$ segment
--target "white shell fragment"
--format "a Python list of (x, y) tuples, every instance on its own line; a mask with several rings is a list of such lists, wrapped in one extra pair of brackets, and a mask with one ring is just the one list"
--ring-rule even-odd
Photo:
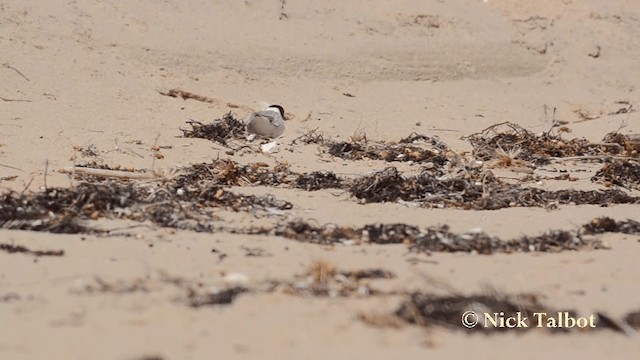
[(274, 141), (275, 142), (271, 142), (261, 145), (261, 151), (264, 153), (275, 153), (279, 151), (278, 144), (278, 143)]

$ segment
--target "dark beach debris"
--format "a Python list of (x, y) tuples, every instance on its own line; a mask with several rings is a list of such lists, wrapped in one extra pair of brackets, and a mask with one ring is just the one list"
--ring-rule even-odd
[(602, 329), (606, 328), (623, 334), (627, 336), (631, 337), (635, 336), (636, 331), (634, 329), (626, 320), (626, 318), (621, 319), (617, 319), (612, 317), (605, 313), (601, 312), (596, 312), (597, 326)]
[[(246, 233), (257, 234), (271, 234), (299, 241), (322, 245), (345, 244), (354, 245), (364, 243), (372, 243), (381, 245), (394, 244), (406, 244), (411, 252), (424, 253), (430, 254), (434, 252), (461, 252), (482, 254), (538, 252), (557, 253), (563, 251), (575, 251), (585, 249), (608, 249), (607, 245), (596, 239), (585, 239), (580, 231), (552, 230), (536, 236), (524, 236), (514, 239), (504, 240), (481, 231), (458, 233), (451, 232), (447, 225), (429, 227), (424, 229), (414, 226), (400, 223), (394, 224), (370, 224), (362, 227), (340, 226), (333, 224), (318, 226), (309, 223), (303, 220), (295, 220), (277, 226), (273, 229), (248, 229)], [(609, 232), (617, 232), (615, 228)]]
[(299, 174), (295, 181), (295, 186), (300, 189), (308, 191), (314, 191), (322, 189), (337, 188), (341, 188), (344, 181), (343, 179), (337, 176), (333, 172), (321, 171), (315, 171), (308, 174)]
[(266, 229), (261, 233), (273, 233), (274, 235), (305, 242), (328, 245), (342, 242), (345, 240), (359, 240), (361, 237), (361, 230), (346, 226), (341, 227), (333, 224), (329, 224), (322, 226), (315, 226), (301, 219), (278, 225), (272, 230)]
[(20, 253), (37, 256), (37, 257), (46, 256), (64, 256), (64, 250), (31, 250), (24, 246), (10, 244), (0, 243), (0, 250), (11, 254), (16, 253)]
[(422, 253), (443, 252), (459, 252), (476, 253), (486, 255), (497, 253), (540, 252), (557, 253), (563, 251), (572, 251), (583, 249), (606, 249), (605, 245), (597, 240), (585, 241), (579, 233), (560, 230), (550, 231), (538, 236), (523, 236), (519, 238), (505, 241), (482, 232), (473, 232), (461, 234), (451, 233), (446, 225), (438, 228), (430, 228), (418, 237), (409, 246), (410, 251)]
[(389, 162), (402, 162), (411, 161), (415, 163), (431, 163), (437, 166), (442, 166), (448, 162), (448, 158), (444, 155), (444, 151), (427, 149), (406, 143), (391, 143), (387, 144), (377, 143), (371, 143), (362, 141), (336, 142), (329, 140), (325, 140), (323, 144), (329, 154), (333, 156), (348, 160), (361, 160), (365, 159), (376, 160), (383, 160)]
[(164, 91), (158, 91), (158, 93), (162, 95), (176, 98), (180, 98), (184, 100), (192, 99), (198, 101), (210, 103), (218, 103), (219, 100), (201, 95), (179, 89), (173, 88), (175, 89), (171, 89)]
[(219, 186), (211, 186), (206, 188), (196, 190), (183, 188), (182, 192), (177, 191), (178, 197), (181, 201), (192, 202), (202, 206), (215, 207), (225, 207), (237, 212), (255, 209), (266, 209), (289, 210), (294, 206), (290, 202), (278, 200), (274, 196), (270, 195), (259, 196), (253, 195), (242, 195), (234, 193)]
[(254, 163), (242, 165), (230, 160), (217, 159), (209, 163), (196, 164), (184, 169), (184, 174), (177, 177), (173, 181), (176, 187), (193, 186), (199, 187), (204, 184), (233, 186), (246, 185), (255, 185), (276, 186), (285, 183), (291, 183), (297, 175), (290, 172), (287, 164), (279, 164), (270, 169), (268, 165), (264, 163)]
[[(436, 137), (432, 137), (415, 133), (415, 132), (402, 139), (398, 143), (392, 142), (388, 143), (368, 141), (364, 133), (360, 133), (351, 137), (351, 141), (336, 141), (325, 137), (315, 129), (293, 140), (290, 144), (293, 145), (299, 142), (306, 145), (311, 144), (320, 144), (331, 156), (354, 161), (367, 159), (372, 160), (381, 160), (389, 162), (406, 162), (411, 161), (415, 163), (430, 163), (434, 166), (440, 167), (447, 163), (448, 159), (445, 155), (452, 150), (442, 141)], [(428, 145), (429, 149), (417, 145)]]
[(640, 310), (638, 311), (631, 312), (626, 315), (624, 319), (627, 324), (636, 330), (640, 330)]
[[(75, 189), (55, 188), (50, 188), (34, 194), (24, 194), (10, 191), (2, 194), (0, 204), (0, 226), (7, 229), (42, 231), (57, 233), (79, 233), (89, 231), (77, 220), (81, 217), (88, 217), (93, 213), (93, 209), (101, 206), (100, 202), (93, 203), (97, 198), (93, 191), (96, 187), (100, 188), (100, 185), (92, 185), (86, 184)], [(88, 203), (91, 209), (85, 207)]]
[(584, 233), (589, 234), (618, 233), (640, 235), (640, 222), (630, 219), (618, 221), (608, 217), (601, 217), (591, 220), (590, 222), (583, 225)]
[(128, 281), (123, 280), (109, 281), (105, 280), (98, 276), (94, 276), (92, 281), (80, 280), (76, 281), (74, 288), (70, 289), (70, 293), (78, 295), (107, 294), (113, 294), (120, 295), (136, 293), (147, 293), (153, 290), (148, 278), (139, 278)]
[(537, 135), (516, 124), (509, 122), (505, 122), (490, 126), (479, 133), (472, 134), (462, 138), (472, 143), (474, 157), (483, 161), (488, 161), (496, 157), (496, 151), (500, 149), (505, 153), (514, 152), (518, 152), (521, 159), (527, 161), (531, 161), (537, 164), (545, 164), (549, 163), (549, 157), (558, 157), (579, 156), (586, 155), (590, 148), (586, 147), (589, 142), (585, 139), (562, 140), (560, 136), (554, 135), (548, 132)]
[(352, 195), (366, 203), (377, 202), (393, 202), (398, 200), (418, 202), (422, 204), (440, 204), (444, 207), (460, 206), (464, 203), (479, 199), (483, 194), (483, 186), (476, 183), (468, 176), (437, 178), (428, 171), (424, 171), (416, 176), (405, 177), (394, 167), (389, 167), (381, 171), (354, 179), (349, 189)]
[(581, 156), (620, 155), (630, 157), (638, 157), (638, 150), (634, 153), (632, 149), (635, 143), (627, 136), (617, 133), (611, 133), (606, 135), (601, 143), (592, 143), (583, 138), (563, 139), (560, 134), (556, 135), (550, 132), (544, 132), (540, 134), (535, 134), (514, 123), (506, 122), (490, 126), (481, 132), (462, 137), (473, 145), (473, 154), (475, 158), (484, 161), (495, 159), (501, 154), (517, 154), (519, 159), (540, 165), (549, 163), (551, 158), (560, 158)]
[(312, 130), (311, 130), (304, 134), (294, 139), (290, 142), (290, 145), (294, 145), (299, 142), (306, 145), (313, 144), (321, 144), (325, 142), (324, 136), (320, 133), (319, 133), (317, 128)]
[(397, 291), (379, 291), (370, 286), (372, 282), (395, 278), (395, 273), (384, 269), (375, 268), (352, 270), (348, 271), (339, 269), (331, 263), (321, 260), (312, 262), (305, 272), (286, 279), (262, 280), (249, 285), (227, 284), (220, 286), (212, 286), (205, 290), (202, 283), (187, 280), (183, 278), (166, 278), (164, 282), (169, 283), (185, 291), (186, 296), (178, 301), (184, 302), (192, 308), (198, 308), (206, 306), (225, 305), (231, 304), (240, 294), (267, 294), (276, 292), (294, 296), (315, 297), (359, 297), (397, 295)]
[(377, 268), (348, 271), (340, 270), (334, 265), (328, 262), (319, 260), (321, 261), (314, 261), (306, 272), (297, 276), (292, 280), (274, 282), (270, 287), (270, 291), (280, 290), (289, 295), (324, 297), (346, 297), (355, 296), (360, 297), (393, 295), (397, 293), (393, 291), (387, 292), (379, 291), (371, 286), (370, 280), (382, 280), (395, 278), (395, 274), (387, 270)]
[(256, 247), (250, 247), (242, 245), (240, 249), (244, 250), (246, 258), (247, 257), (271, 257), (274, 255), (273, 254), (262, 248)]
[(363, 227), (361, 232), (364, 239), (371, 243), (380, 244), (391, 244), (412, 243), (421, 236), (421, 232), (418, 227), (405, 224), (398, 223), (396, 224), (370, 224)]
[(606, 147), (610, 153), (626, 157), (638, 158), (640, 155), (640, 135), (634, 134), (625, 135), (618, 132), (607, 133), (603, 138), (601, 146)]
[(238, 295), (249, 292), (248, 288), (240, 286), (233, 286), (223, 289), (211, 289), (205, 293), (199, 293), (189, 287), (188, 296), (188, 303), (190, 307), (197, 308), (205, 306), (220, 305), (229, 305), (235, 300)]
[(488, 171), (481, 174), (468, 172), (461, 175), (435, 177), (430, 171), (424, 171), (418, 175), (405, 177), (393, 166), (373, 174), (354, 179), (350, 184), (349, 190), (352, 195), (366, 203), (377, 202), (392, 202), (400, 200), (418, 203), (423, 206), (450, 207), (479, 210), (492, 210), (516, 206), (531, 207), (545, 207), (566, 204), (628, 204), (640, 203), (640, 197), (634, 197), (618, 190), (609, 189), (602, 191), (561, 190), (553, 191), (548, 191), (536, 188), (529, 188), (503, 182), (495, 178), (492, 173)]
[[(498, 293), (475, 295), (437, 295), (428, 293), (414, 292), (407, 297), (393, 314), (407, 323), (427, 328), (441, 327), (453, 330), (491, 334), (516, 332), (523, 332), (535, 329), (567, 333), (604, 330), (608, 329), (630, 336), (634, 336), (634, 330), (639, 328), (639, 313), (629, 313), (621, 322), (613, 319), (602, 313), (582, 315), (572, 310), (558, 310), (550, 308), (540, 302), (540, 295), (530, 294), (507, 295)], [(509, 318), (513, 318), (512, 327), (506, 326), (504, 321)]]
[(216, 218), (212, 212), (214, 208), (225, 208), (237, 211), (271, 210), (269, 209), (286, 210), (293, 208), (291, 203), (277, 200), (272, 196), (239, 195), (215, 185), (208, 186), (180, 178), (162, 184), (105, 182), (101, 183), (82, 183), (74, 188), (50, 188), (34, 194), (4, 193), (0, 205), (0, 224), (3, 228), (62, 233), (82, 233), (99, 232), (85, 227), (84, 221), (93, 220), (104, 217), (126, 219), (140, 222), (150, 221), (160, 226), (192, 230), (202, 232), (212, 232), (216, 230), (210, 222)]
[(451, 151), (448, 145), (436, 136), (429, 136), (413, 132), (408, 136), (400, 140), (399, 143), (404, 144), (410, 144), (425, 143), (431, 146), (432, 148), (440, 150), (444, 152)]
[[(549, 191), (506, 183), (494, 177), (491, 172), (475, 168), (466, 168), (461, 173), (448, 175), (434, 175), (428, 168), (413, 176), (404, 176), (394, 167), (356, 178), (341, 178), (331, 172), (294, 173), (285, 162), (272, 167), (263, 163), (239, 164), (233, 161), (219, 159), (209, 163), (202, 163), (183, 168), (173, 178), (161, 178), (155, 182), (118, 181), (110, 180), (94, 183), (83, 182), (72, 188), (50, 188), (34, 193), (6, 192), (0, 195), (0, 225), (5, 228), (63, 233), (77, 233), (98, 232), (85, 227), (85, 221), (103, 217), (126, 219), (140, 222), (149, 221), (161, 226), (204, 232), (212, 232), (223, 229), (212, 224), (216, 217), (215, 208), (223, 208), (238, 211), (263, 211), (271, 214), (292, 209), (293, 203), (279, 200), (271, 195), (258, 196), (237, 194), (223, 187), (242, 185), (257, 185), (291, 187), (312, 191), (325, 188), (334, 188), (348, 191), (363, 203), (404, 201), (427, 207), (490, 210), (516, 206), (553, 208), (563, 204), (638, 204), (640, 199), (617, 189), (594, 191), (563, 190)], [(306, 223), (276, 230), (276, 234), (294, 239), (297, 232), (302, 232), (305, 239), (323, 243), (325, 231), (350, 239), (349, 234), (341, 234), (342, 228), (322, 228), (320, 233), (309, 237)], [(376, 241), (376, 229), (370, 228), (371, 241), (388, 242), (403, 236), (381, 233), (381, 237)], [(415, 231), (407, 227), (406, 231)]]
[(640, 190), (640, 163), (636, 160), (624, 159), (626, 160), (614, 159), (603, 166), (591, 179), (591, 181), (602, 183), (606, 186), (615, 185), (630, 189)]
[(100, 151), (97, 148), (95, 144), (91, 144), (85, 147), (83, 146), (74, 146), (74, 150), (81, 154), (84, 157), (97, 157), (100, 155)]
[(226, 146), (229, 139), (244, 139), (246, 135), (246, 124), (238, 119), (231, 113), (227, 113), (221, 119), (217, 119), (210, 123), (206, 124), (193, 120), (186, 121), (191, 127), (191, 129), (179, 129), (183, 132), (183, 136), (187, 138), (198, 138), (207, 139), (221, 144)]
[[(445, 296), (416, 292), (409, 295), (407, 299), (402, 303), (394, 313), (398, 317), (409, 323), (429, 328), (434, 327), (442, 327), (454, 330), (488, 332), (501, 332), (522, 331), (536, 327), (527, 327), (512, 328), (493, 326), (489, 323), (485, 328), (485, 313), (499, 315), (504, 318), (521, 316), (534, 320), (534, 313), (543, 313), (552, 314), (558, 312), (550, 309), (541, 303), (538, 296), (534, 294), (523, 294), (512, 296), (501, 294), (473, 295), (468, 296), (458, 295), (451, 295)], [(463, 325), (463, 320), (470, 324), (478, 320), (478, 325), (468, 328)]]
[(149, 174), (146, 170), (138, 170), (131, 168), (123, 168), (120, 166), (113, 166), (95, 161), (92, 161), (87, 163), (75, 165), (73, 169), (78, 169), (75, 171), (70, 173), (74, 180), (81, 181), (88, 183), (101, 182), (111, 179), (115, 179), (123, 183), (126, 183), (132, 180), (125, 177), (111, 177), (89, 174), (83, 172), (84, 169), (90, 170), (94, 169), (114, 171), (115, 172), (125, 174), (131, 173), (131, 178), (135, 177), (136, 175)]
[[(10, 293), (5, 293), (0, 295), (0, 302), (8, 303), (9, 302), (19, 301), (23, 299), (23, 295), (22, 297), (19, 293), (13, 292), (8, 292)], [(33, 296), (29, 295), (29, 299)]]
[(357, 281), (365, 279), (392, 279), (396, 277), (394, 273), (390, 271), (378, 268), (371, 268), (373, 269), (368, 269), (349, 271), (343, 271), (339, 273), (344, 276), (353, 280)]
[(480, 210), (491, 210), (517, 206), (528, 207), (552, 207), (565, 204), (594, 204), (601, 205), (625, 203), (640, 203), (640, 197), (633, 197), (618, 189), (609, 189), (601, 191), (589, 191), (567, 190), (549, 191), (506, 183), (495, 177), (491, 171), (484, 171), (478, 168), (464, 168), (456, 173), (445, 174), (440, 171), (426, 168), (418, 175), (404, 176), (393, 166), (374, 173), (353, 178), (343, 178), (330, 171), (319, 171), (308, 173), (296, 173), (290, 170), (288, 164), (282, 163), (272, 167), (264, 163), (240, 164), (230, 160), (217, 159), (211, 162), (192, 165), (181, 170), (181, 175), (175, 177), (169, 181), (167, 186), (172, 194), (179, 189), (188, 190), (198, 194), (212, 186), (277, 186), (298, 188), (309, 191), (331, 188), (346, 190), (364, 203), (389, 202), (401, 201), (412, 202), (425, 207), (458, 208)]
[[(406, 224), (370, 224), (360, 228), (331, 224), (320, 226), (311, 224), (303, 220), (296, 220), (278, 225), (274, 228), (227, 229), (213, 224), (216, 209), (221, 207), (235, 211), (274, 210), (282, 211), (292, 209), (292, 203), (278, 200), (271, 196), (238, 195), (217, 185), (205, 185), (214, 181), (217, 172), (196, 167), (204, 177), (184, 175), (164, 183), (154, 184), (142, 184), (110, 182), (95, 184), (80, 184), (72, 189), (51, 188), (39, 193), (25, 195), (14, 193), (4, 194), (4, 202), (0, 206), (0, 225), (5, 228), (70, 233), (84, 233), (94, 231), (83, 226), (81, 222), (102, 217), (127, 219), (140, 222), (150, 221), (160, 226), (202, 232), (224, 231), (247, 234), (270, 234), (306, 242), (329, 245), (339, 243), (407, 244), (413, 252), (474, 252), (482, 254), (520, 252), (554, 252), (587, 248), (603, 248), (599, 242), (584, 240), (580, 232), (552, 231), (539, 236), (504, 241), (481, 232), (458, 234), (450, 232), (447, 226), (431, 227), (425, 230)], [(536, 204), (543, 200), (548, 201), (549, 194), (541, 193), (526, 194), (533, 189), (525, 189), (519, 194), (521, 203)], [(553, 199), (561, 203), (576, 202), (571, 192), (564, 194), (558, 191)], [(591, 192), (582, 196), (599, 198), (599, 192)], [(606, 201), (616, 202), (615, 190), (607, 190), (614, 193)], [(620, 230), (609, 226), (604, 228), (607, 232)]]

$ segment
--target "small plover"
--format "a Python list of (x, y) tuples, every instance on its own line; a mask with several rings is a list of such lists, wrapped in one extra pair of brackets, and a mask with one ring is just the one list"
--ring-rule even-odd
[(270, 138), (276, 138), (283, 134), (285, 128), (284, 115), (284, 109), (279, 105), (270, 105), (264, 110), (253, 113), (247, 121), (247, 132)]

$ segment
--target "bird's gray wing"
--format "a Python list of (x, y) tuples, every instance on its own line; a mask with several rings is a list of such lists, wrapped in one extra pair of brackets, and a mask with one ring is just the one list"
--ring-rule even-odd
[(258, 111), (253, 115), (263, 117), (269, 120), (270, 123), (276, 126), (280, 126), (284, 122), (279, 114), (276, 114), (272, 111)]

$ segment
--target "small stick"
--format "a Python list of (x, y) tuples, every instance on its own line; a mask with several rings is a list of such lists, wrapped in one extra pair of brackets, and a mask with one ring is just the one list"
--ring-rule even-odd
[(0, 243), (0, 250), (4, 251), (8, 253), (23, 253), (36, 256), (64, 256), (64, 250), (31, 250), (26, 247), (19, 245)]
[(295, 144), (296, 141), (299, 140), (304, 137), (313, 134), (317, 133), (315, 132), (319, 129), (317, 126), (316, 128), (307, 132), (302, 135), (299, 136), (291, 141), (290, 144)]
[(222, 101), (217, 99), (204, 96), (196, 94), (186, 91), (178, 89), (171, 89), (167, 91), (163, 91), (159, 90), (157, 91), (162, 95), (176, 98), (180, 98), (184, 100), (192, 99), (195, 100), (215, 104), (222, 104)]
[(175, 88), (177, 89), (161, 90), (157, 90), (158, 93), (162, 95), (176, 98), (180, 98), (184, 100), (190, 99), (202, 102), (214, 104), (218, 106), (223, 106), (225, 105), (230, 108), (239, 108), (246, 111), (253, 112), (253, 111), (250, 107), (242, 105), (234, 104), (226, 102), (226, 103), (218, 99), (205, 96), (193, 93)]
[(5, 67), (11, 69), (18, 73), (19, 75), (25, 79), (25, 80), (30, 81), (30, 79), (26, 77), (23, 73), (14, 67), (6, 63), (2, 65)]
[(590, 155), (586, 156), (582, 156), (564, 157), (552, 157), (551, 159), (558, 161), (584, 160), (603, 160), (614, 159), (621, 160), (640, 161), (640, 159), (636, 159), (631, 157), (616, 156), (608, 155)]
[(4, 164), (0, 164), (0, 166), (16, 170), (23, 172), (25, 172), (25, 171), (19, 168), (11, 166)]
[(29, 181), (26, 185), (25, 187), (22, 191), (19, 196), (22, 197), (26, 191), (27, 191), (31, 184), (33, 180), (33, 177), (31, 177)]
[[(156, 148), (158, 140), (160, 136), (160, 133), (157, 133), (157, 135), (154, 141), (154, 143), (152, 147), (151, 146), (152, 152), (154, 148)], [(152, 164), (151, 169), (153, 173), (155, 170), (155, 164), (156, 158), (155, 154), (153, 154), (152, 158)]]
[(124, 171), (117, 170), (89, 168), (74, 166), (70, 167), (66, 167), (57, 171), (61, 173), (72, 174), (81, 174), (97, 176), (118, 178), (137, 179), (161, 179), (162, 177), (154, 173), (140, 173)]
[(0, 100), (7, 102), (31, 102), (31, 100), (25, 99), (15, 99), (0, 97)]

